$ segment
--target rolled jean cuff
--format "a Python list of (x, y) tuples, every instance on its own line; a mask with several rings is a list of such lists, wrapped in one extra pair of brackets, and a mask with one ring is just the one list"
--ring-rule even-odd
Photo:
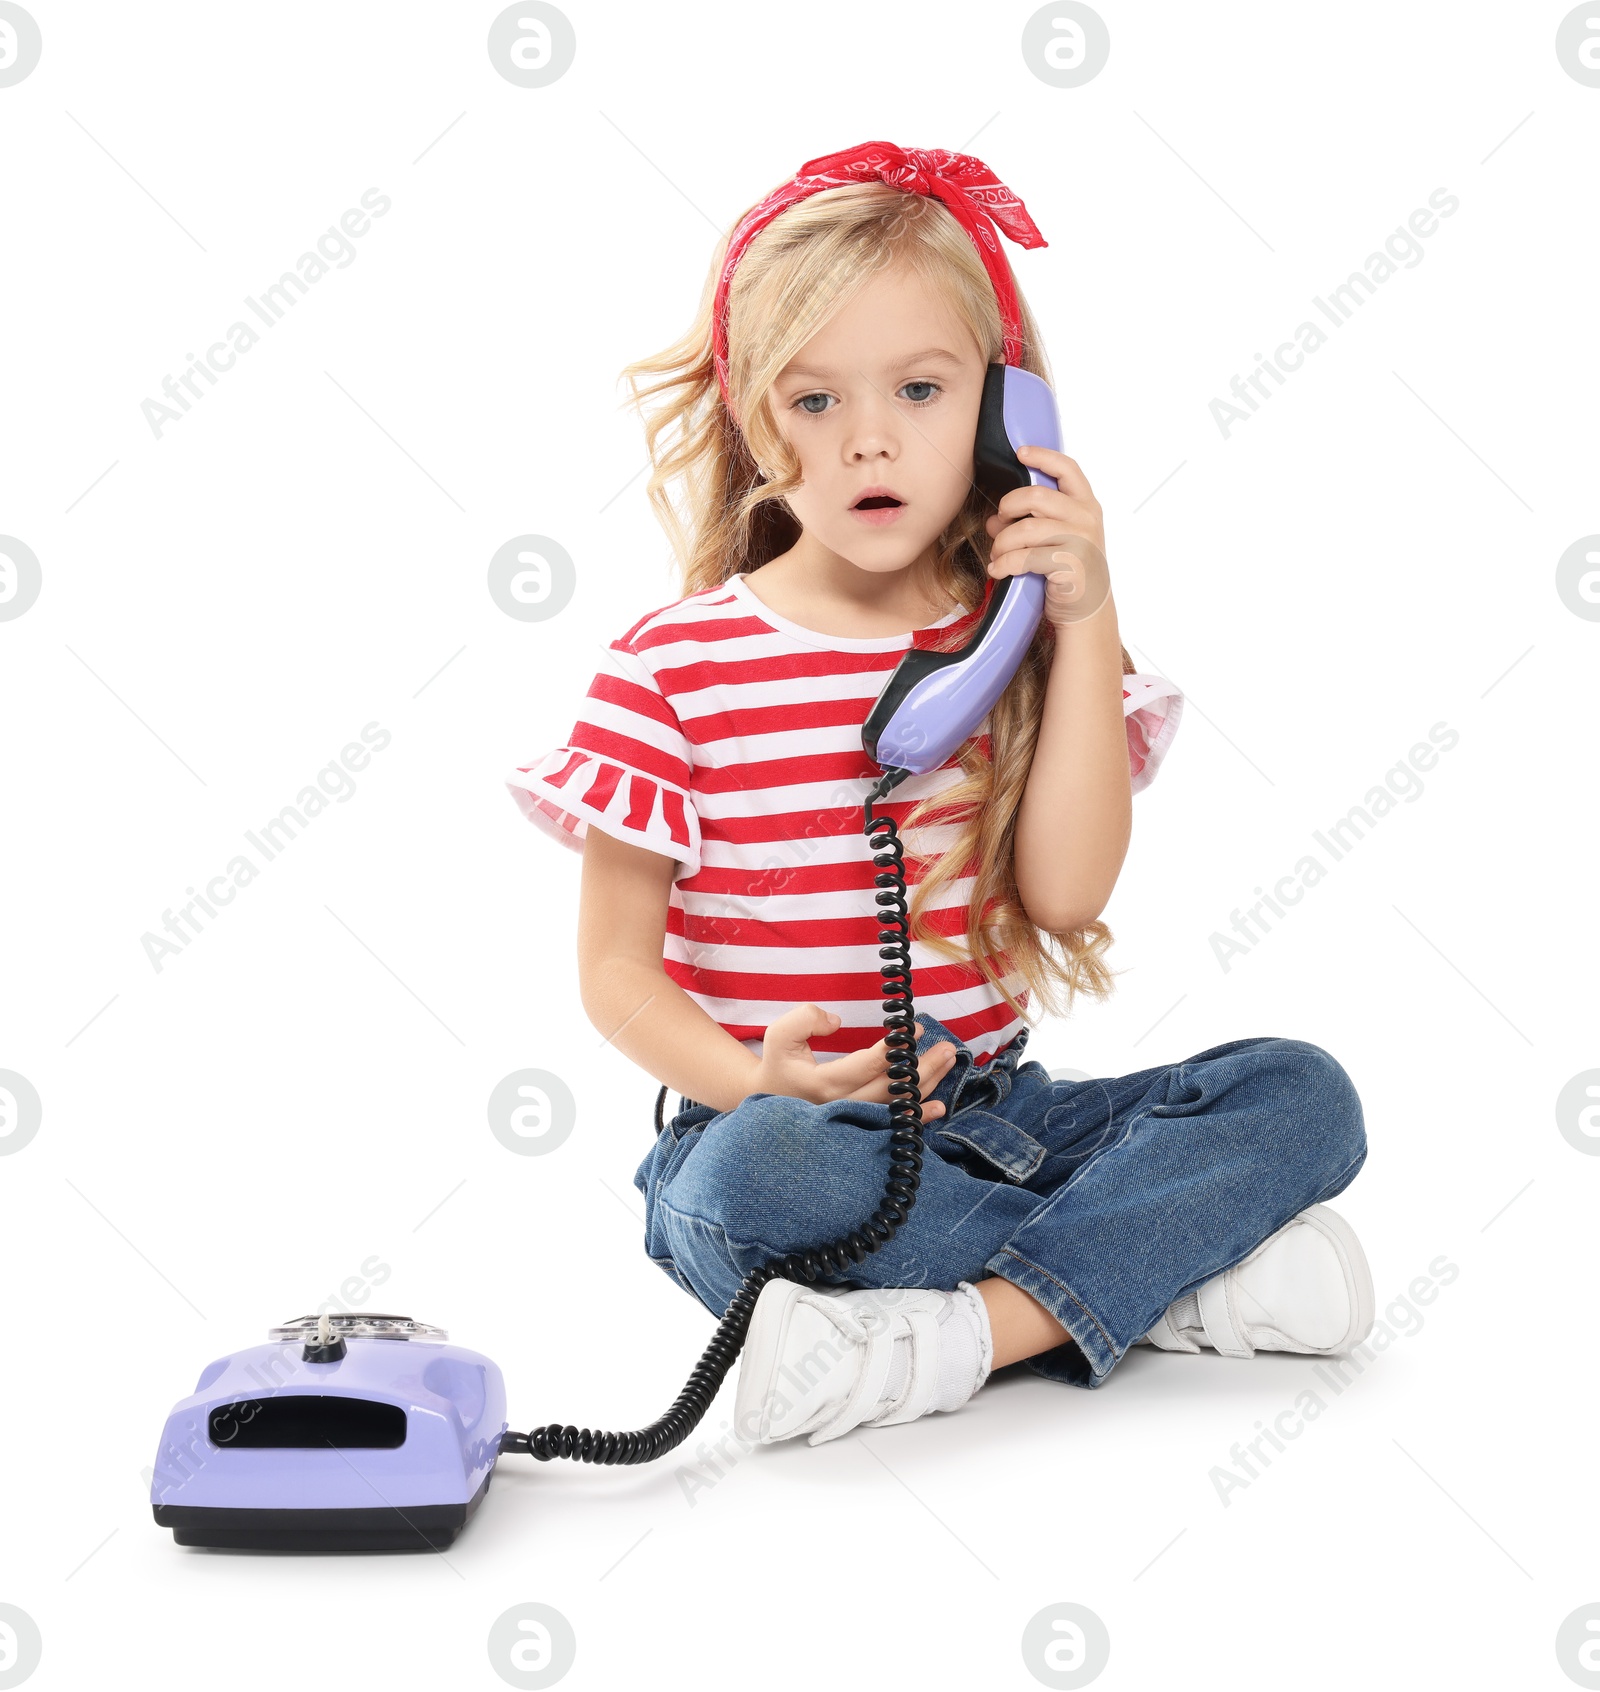
[(1063, 1283), (1007, 1245), (986, 1262), (985, 1268), (1029, 1294), (1067, 1330), (1080, 1355), (1074, 1356), (1072, 1346), (1064, 1345), (1025, 1360), (1033, 1371), (1058, 1380), (1089, 1387), (1102, 1385), (1119, 1359), (1110, 1338), (1090, 1310)]

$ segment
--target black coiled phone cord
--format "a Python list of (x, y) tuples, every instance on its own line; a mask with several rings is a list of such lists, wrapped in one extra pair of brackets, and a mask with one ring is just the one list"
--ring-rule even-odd
[(879, 943), (890, 1098), (889, 1168), (884, 1195), (873, 1215), (862, 1226), (827, 1244), (777, 1257), (751, 1270), (732, 1299), (702, 1357), (673, 1405), (651, 1425), (633, 1432), (603, 1432), (552, 1423), (525, 1434), (509, 1431), (500, 1438), (500, 1452), (527, 1454), (541, 1461), (562, 1458), (602, 1464), (636, 1464), (652, 1461), (682, 1443), (704, 1417), (743, 1346), (758, 1296), (769, 1281), (779, 1278), (810, 1283), (845, 1270), (888, 1242), (903, 1224), (915, 1202), (923, 1156), (921, 1100), (918, 1077), (903, 847), (893, 818), (873, 815), (873, 806), (909, 775), (904, 769), (889, 768), (867, 798), (863, 823), (879, 872), (875, 878), (880, 919)]

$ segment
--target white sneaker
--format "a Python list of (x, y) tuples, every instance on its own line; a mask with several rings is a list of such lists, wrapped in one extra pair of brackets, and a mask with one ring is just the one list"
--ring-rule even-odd
[(909, 1421), (930, 1411), (959, 1409), (987, 1379), (993, 1355), (986, 1305), (971, 1283), (961, 1282), (955, 1292), (898, 1288), (843, 1290), (774, 1279), (759, 1294), (740, 1361), (734, 1427), (744, 1439), (767, 1444), (806, 1433), (812, 1446), (836, 1438), (859, 1425), (876, 1427)]
[(1198, 1352), (1205, 1345), (1226, 1356), (1249, 1358), (1259, 1349), (1318, 1354), (1343, 1354), (1367, 1337), (1374, 1319), (1373, 1283), (1361, 1245), (1350, 1225), (1325, 1205), (1314, 1205), (1277, 1231), (1239, 1263), (1170, 1306), (1159, 1321), (1140, 1341), (1168, 1351)]

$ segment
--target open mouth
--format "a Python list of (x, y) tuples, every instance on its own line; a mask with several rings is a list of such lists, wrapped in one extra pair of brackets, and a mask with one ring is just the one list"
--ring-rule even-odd
[(887, 488), (880, 485), (866, 489), (849, 509), (861, 522), (874, 526), (885, 526), (896, 521), (901, 511), (905, 509), (905, 502)]

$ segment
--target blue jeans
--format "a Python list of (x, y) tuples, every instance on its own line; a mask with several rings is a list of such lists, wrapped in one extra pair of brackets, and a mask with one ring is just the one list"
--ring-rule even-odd
[[(1178, 1062), (1101, 1080), (1054, 1080), (1038, 1061), (1020, 1062), (1028, 1029), (983, 1066), (936, 1019), (923, 1013), (919, 1051), (952, 1039), (958, 1057), (932, 1094), (947, 1112), (924, 1127), (924, 1161), (914, 1207), (891, 1241), (824, 1286), (950, 1288), (998, 1275), (1034, 1297), (1072, 1338), (1025, 1361), (1033, 1372), (1071, 1384), (1095, 1388), (1173, 1301), (1230, 1267), (1304, 1209), (1344, 1190), (1367, 1155), (1363, 1116), (1356, 1090), (1338, 1061), (1318, 1046), (1290, 1038), (1256, 1037), (1226, 1042)], [(830, 1241), (860, 1225), (878, 1206), (887, 1172), (889, 1105), (847, 1099), (824, 1105), (758, 1092), (725, 1113), (685, 1098), (633, 1180), (646, 1199), (646, 1250), (655, 1263), (720, 1318), (749, 1270), (773, 1257)]]

